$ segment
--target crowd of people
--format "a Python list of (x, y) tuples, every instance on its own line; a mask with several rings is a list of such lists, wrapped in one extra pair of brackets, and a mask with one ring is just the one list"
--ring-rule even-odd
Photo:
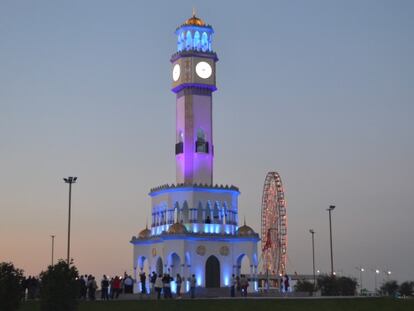
[(26, 294), (26, 299), (32, 300), (30, 299), (35, 299), (39, 298), (40, 292), (40, 280), (36, 277), (29, 276), (29, 277), (24, 279), (22, 284), (24, 291)]
[(242, 274), (240, 276), (236, 276), (233, 274), (232, 276), (230, 290), (230, 295), (231, 297), (235, 297), (236, 295), (236, 289), (238, 293), (239, 292), (242, 297), (247, 297), (247, 289), (249, 285), (248, 279), (247, 279), (246, 275)]
[[(133, 286), (134, 282), (133, 278), (125, 273), (123, 277), (116, 276), (110, 278), (104, 274), (100, 283), (101, 295), (101, 300), (118, 299), (120, 294), (123, 293), (127, 294), (129, 293), (133, 293)], [(96, 300), (96, 293), (98, 286), (94, 276), (90, 275), (82, 275), (79, 279), (80, 289), (80, 293), (79, 298), (83, 300)]]
[[(123, 277), (118, 276), (110, 277), (104, 274), (99, 285), (93, 275), (81, 275), (78, 279), (80, 291), (79, 294), (79, 299), (92, 301), (97, 299), (97, 291), (100, 287), (100, 300), (118, 299), (121, 294), (132, 294), (135, 281), (130, 275), (124, 273)], [(173, 295), (171, 287), (172, 282), (175, 282), (175, 298), (182, 298), (183, 284), (185, 284), (185, 279), (180, 274), (176, 274), (175, 280), (169, 273), (159, 274), (152, 272), (148, 277), (151, 288), (147, 290), (147, 276), (145, 272), (139, 274), (140, 293), (147, 295), (152, 294), (154, 298), (161, 299), (162, 296), (165, 299), (172, 299)], [(230, 296), (233, 297), (239, 295), (246, 298), (249, 284), (247, 277), (243, 274), (239, 276), (233, 274), (231, 279), (230, 290)], [(39, 298), (40, 290), (40, 282), (39, 278), (30, 276), (24, 280), (23, 285), (26, 295), (26, 299), (35, 299)], [(195, 298), (196, 286), (196, 278), (194, 273), (187, 279), (189, 287), (189, 292), (188, 294), (190, 298)]]

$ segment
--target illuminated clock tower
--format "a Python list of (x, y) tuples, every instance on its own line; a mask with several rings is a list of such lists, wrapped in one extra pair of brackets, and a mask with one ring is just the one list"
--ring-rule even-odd
[[(232, 274), (240, 275), (243, 257), (249, 261), (251, 290), (257, 290), (256, 276), (258, 260), (257, 251), (257, 243), (260, 239), (253, 229), (245, 224), (239, 226), (238, 198), (241, 192), (235, 185), (213, 185), (213, 166), (214, 152), (212, 118), (212, 94), (216, 89), (216, 69), (217, 55), (212, 49), (212, 36), (214, 32), (212, 27), (194, 15), (176, 29), (177, 43), (177, 51), (171, 58), (172, 68), (172, 90), (176, 95), (176, 137), (175, 144), (176, 184), (165, 184), (152, 188), (149, 193), (151, 200), (151, 226), (144, 229), (130, 240), (134, 246), (133, 259), (136, 280), (138, 273), (168, 273), (175, 277), (178, 273), (187, 280), (186, 284), (181, 290), (186, 292), (189, 288), (188, 278), (194, 273), (198, 286), (209, 288), (229, 287)], [(175, 286), (172, 282), (171, 289), (175, 291)]]
[(212, 122), (212, 94), (216, 89), (216, 63), (218, 59), (216, 53), (212, 51), (212, 42), (213, 28), (194, 15), (176, 30), (177, 40), (177, 52), (171, 57), (173, 86), (172, 90), (176, 95), (176, 143), (175, 147), (176, 163), (176, 184), (198, 184), (213, 185), (213, 166), (214, 152)]

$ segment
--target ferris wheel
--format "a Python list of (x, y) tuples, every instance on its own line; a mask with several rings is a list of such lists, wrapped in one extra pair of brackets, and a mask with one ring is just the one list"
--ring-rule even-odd
[(276, 172), (269, 172), (266, 176), (263, 191), (261, 213), (261, 236), (262, 256), (261, 273), (265, 274), (282, 275), (286, 274), (287, 250), (287, 221), (286, 204), (282, 182), (280, 175)]

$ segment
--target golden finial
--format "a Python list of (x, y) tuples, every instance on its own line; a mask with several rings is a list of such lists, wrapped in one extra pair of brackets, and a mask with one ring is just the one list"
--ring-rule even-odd
[(196, 15), (196, 11), (195, 7), (193, 7), (192, 12), (192, 16), (195, 17)]

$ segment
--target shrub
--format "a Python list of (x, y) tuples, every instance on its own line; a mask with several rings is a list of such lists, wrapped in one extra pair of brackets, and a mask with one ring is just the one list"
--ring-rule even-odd
[(318, 287), (321, 291), (321, 294), (325, 296), (350, 296), (355, 295), (357, 283), (355, 279), (347, 277), (340, 277), (324, 275), (319, 277), (317, 283), (318, 283)]
[(380, 293), (383, 295), (394, 296), (396, 295), (399, 288), (397, 281), (392, 280), (384, 283), (380, 288)]
[(60, 260), (56, 265), (48, 267), (47, 271), (42, 272), (40, 276), (41, 280), (41, 287), (40, 291), (41, 301), (41, 309), (44, 311), (72, 311), (77, 309), (79, 293), (80, 289), (78, 280), (78, 269), (74, 266), (69, 266), (64, 260)]
[(308, 292), (310, 297), (315, 290), (315, 287), (313, 283), (306, 280), (298, 280), (296, 284), (295, 285), (295, 291), (300, 292)]
[(413, 295), (414, 287), (414, 282), (409, 282), (407, 281), (402, 283), (399, 288), (399, 292), (401, 295), (402, 296), (411, 296)]
[(23, 270), (18, 269), (14, 267), (13, 263), (4, 263), (0, 263), (0, 301), (2, 306), (1, 310), (10, 311), (17, 310), (21, 302), (24, 297), (24, 293), (23, 280), (24, 282)]

